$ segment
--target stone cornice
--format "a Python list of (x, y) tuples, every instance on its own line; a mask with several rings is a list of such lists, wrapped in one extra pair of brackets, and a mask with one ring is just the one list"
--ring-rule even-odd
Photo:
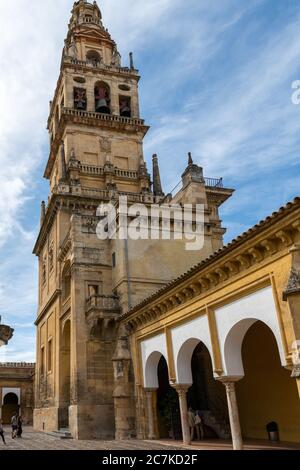
[(71, 247), (71, 242), (70, 233), (70, 229), (67, 235), (59, 248), (58, 260), (61, 262), (63, 262), (67, 255)]
[(273, 255), (288, 252), (288, 248), (293, 244), (300, 230), (300, 198), (296, 198), (293, 202), (289, 203), (271, 216), (262, 221), (207, 259), (203, 261), (158, 291), (128, 312), (120, 316), (120, 321), (124, 321), (130, 327), (134, 329), (156, 319), (177, 307), (186, 303), (196, 297), (205, 296), (214, 290), (221, 287), (232, 278), (237, 277), (240, 273), (244, 273), (256, 266), (268, 261)]
[(61, 290), (60, 289), (56, 289), (41, 311), (39, 313), (37, 318), (35, 322), (36, 327), (43, 318), (47, 312), (50, 307), (61, 294)]
[[(82, 190), (81, 194), (72, 194), (72, 186), (65, 190), (61, 190), (57, 187), (51, 195), (44, 220), (39, 233), (32, 253), (39, 256), (41, 249), (42, 249), (52, 227), (57, 211), (63, 208), (73, 212), (77, 212), (81, 209), (89, 208), (95, 211), (95, 213), (101, 201), (112, 201), (113, 199), (110, 191), (91, 188), (81, 188)], [(150, 205), (156, 201), (152, 193), (130, 193), (116, 192), (114, 197), (117, 198), (121, 195), (126, 195), (128, 198), (128, 202), (136, 202)]]
[(61, 207), (67, 208), (72, 211), (77, 211), (81, 208), (92, 207), (96, 211), (99, 204), (100, 197), (93, 197), (75, 195), (71, 193), (62, 193), (57, 192), (52, 194), (47, 209), (45, 218), (38, 235), (36, 243), (33, 250), (33, 254), (38, 256), (50, 231), (57, 212)]

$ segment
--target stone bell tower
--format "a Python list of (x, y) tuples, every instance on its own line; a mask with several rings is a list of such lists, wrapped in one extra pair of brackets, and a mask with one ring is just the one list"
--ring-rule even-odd
[(192, 193), (200, 196), (206, 207), (207, 227), (203, 252), (186, 252), (181, 241), (141, 240), (101, 240), (95, 235), (98, 222), (97, 209), (103, 201), (118, 207), (119, 196), (127, 196), (128, 204), (143, 203), (148, 207), (165, 200), (159, 173), (158, 157), (154, 156), (154, 190), (144, 161), (143, 140), (149, 128), (140, 117), (138, 85), (140, 78), (130, 53), (127, 66), (123, 65), (117, 46), (103, 25), (101, 12), (97, 4), (81, 0), (74, 3), (62, 56), (60, 72), (53, 99), (50, 103), (48, 126), (50, 138), (50, 150), (44, 176), (50, 181), (50, 193), (48, 202), (41, 205), (41, 227), (34, 250), (39, 259), (39, 304), (37, 321), (37, 360), (34, 423), (36, 429), (50, 431), (68, 428), (74, 438), (112, 438), (115, 434), (115, 407), (119, 405), (113, 400), (114, 378), (123, 381), (122, 354), (126, 355), (126, 371), (132, 375), (128, 353), (119, 341), (119, 353), (115, 356), (117, 336), (117, 319), (122, 313), (164, 285), (194, 263), (196, 259), (202, 259), (221, 246), (223, 233), (217, 209), (231, 194), (231, 190), (224, 189), (219, 180), (212, 184), (189, 176), (191, 169), (187, 169), (183, 187), (175, 202)]

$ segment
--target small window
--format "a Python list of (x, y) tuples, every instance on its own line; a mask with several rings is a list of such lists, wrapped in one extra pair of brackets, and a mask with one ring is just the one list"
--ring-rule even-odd
[(112, 255), (112, 267), (115, 268), (116, 266), (116, 255), (115, 251)]
[(131, 88), (129, 88), (131, 87), (125, 84), (120, 84), (119, 87), (120, 90), (125, 91), (130, 91)]
[(88, 285), (88, 288), (89, 298), (96, 296), (100, 295), (99, 294), (99, 286), (97, 285)]
[(48, 342), (48, 372), (52, 372), (53, 355), (53, 350), (52, 345), (53, 343), (51, 338)]

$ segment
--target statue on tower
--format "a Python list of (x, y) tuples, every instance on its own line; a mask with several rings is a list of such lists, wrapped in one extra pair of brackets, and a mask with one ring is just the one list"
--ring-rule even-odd
[(78, 51), (74, 35), (72, 33), (68, 47), (68, 50), (67, 55), (72, 58), (75, 59), (77, 59), (78, 55)]
[(4, 345), (7, 345), (9, 340), (12, 338), (14, 330), (10, 327), (6, 325), (1, 324), (1, 315), (0, 318), (0, 347)]
[(118, 51), (116, 45), (113, 50), (112, 56), (111, 65), (117, 67), (121, 67), (121, 55)]

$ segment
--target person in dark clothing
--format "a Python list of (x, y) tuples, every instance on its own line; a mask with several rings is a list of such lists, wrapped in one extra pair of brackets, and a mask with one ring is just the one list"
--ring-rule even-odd
[(0, 435), (4, 444), (5, 446), (6, 444), (4, 434), (4, 432), (3, 423), (1, 419), (0, 422)]
[(16, 434), (18, 438), (21, 438), (22, 436), (23, 431), (22, 427), (23, 421), (21, 417), (21, 416), (18, 417), (17, 426), (17, 434)]

